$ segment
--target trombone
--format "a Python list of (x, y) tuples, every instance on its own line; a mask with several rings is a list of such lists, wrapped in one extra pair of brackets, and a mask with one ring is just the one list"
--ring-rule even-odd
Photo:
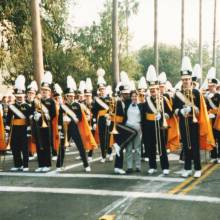
[[(196, 119), (195, 107), (193, 94), (192, 89), (186, 89), (188, 90), (184, 90), (184, 94), (189, 100), (189, 101), (188, 105), (183, 106), (185, 107), (190, 106), (192, 109), (192, 117), (193, 117), (192, 121), (193, 123), (197, 123), (198, 121), (197, 117)], [(185, 124), (186, 134), (187, 144), (189, 149), (191, 149), (192, 146), (191, 145), (190, 130), (188, 118), (187, 114), (184, 118)]]

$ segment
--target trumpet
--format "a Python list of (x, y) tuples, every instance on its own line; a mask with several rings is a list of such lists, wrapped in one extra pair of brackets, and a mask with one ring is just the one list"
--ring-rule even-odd
[(35, 107), (35, 111), (39, 112), (40, 114), (41, 112), (42, 119), (42, 123), (41, 128), (47, 128), (48, 126), (46, 122), (46, 119), (45, 114), (43, 110), (41, 101), (37, 98), (34, 99)]
[(112, 134), (118, 134), (119, 132), (117, 131), (116, 124), (117, 109), (117, 102), (116, 98), (112, 97), (111, 99), (110, 106), (110, 114), (113, 115), (114, 118), (113, 123), (113, 128), (111, 132), (109, 133)]

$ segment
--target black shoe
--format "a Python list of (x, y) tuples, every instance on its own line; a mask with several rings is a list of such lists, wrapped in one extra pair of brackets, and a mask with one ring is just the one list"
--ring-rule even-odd
[(127, 169), (126, 173), (129, 174), (131, 174), (133, 171), (133, 169), (129, 168), (131, 169)]
[(136, 172), (139, 173), (141, 172), (140, 168), (136, 168)]

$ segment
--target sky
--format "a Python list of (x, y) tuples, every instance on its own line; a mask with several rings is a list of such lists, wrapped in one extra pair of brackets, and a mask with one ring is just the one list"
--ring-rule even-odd
[[(180, 46), (181, 28), (181, 0), (158, 0), (158, 15), (159, 13), (158, 22), (158, 38), (159, 42)], [(152, 45), (153, 44), (154, 30), (154, 0), (140, 0), (139, 10), (138, 14), (131, 17), (129, 21), (129, 28), (133, 38), (130, 44), (130, 48), (133, 50), (138, 49), (147, 44)], [(106, 0), (80, 0), (76, 6), (70, 8), (70, 16), (68, 22), (74, 27), (81, 27), (91, 25), (93, 21), (99, 21), (99, 13), (103, 8), (103, 4)], [(199, 28), (199, 0), (185, 0), (185, 36), (186, 40), (198, 40)], [(203, 43), (211, 45), (213, 40), (213, 34), (214, 0), (203, 0)], [(218, 4), (217, 13), (217, 40), (220, 41), (220, 0), (217, 0)]]

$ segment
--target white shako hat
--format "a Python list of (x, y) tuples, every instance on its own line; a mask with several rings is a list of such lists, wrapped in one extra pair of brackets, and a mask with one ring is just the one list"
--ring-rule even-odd
[(152, 65), (151, 64), (148, 68), (146, 75), (146, 80), (148, 84), (150, 90), (152, 88), (157, 88), (158, 86), (158, 80), (156, 70), (154, 66)]

